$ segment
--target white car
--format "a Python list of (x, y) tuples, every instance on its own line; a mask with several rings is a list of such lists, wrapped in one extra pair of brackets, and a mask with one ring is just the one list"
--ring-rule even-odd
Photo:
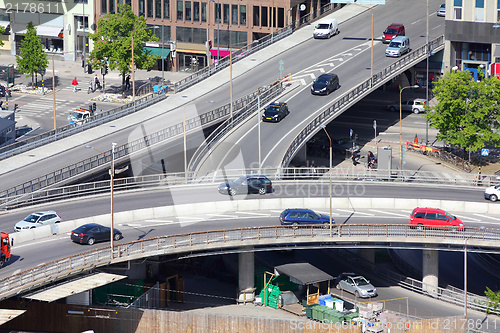
[[(401, 110), (403, 111), (412, 112), (416, 114), (422, 113), (425, 112), (425, 108), (426, 100), (424, 99), (417, 98), (415, 99), (401, 101)], [(387, 106), (387, 110), (394, 112), (399, 111), (400, 106), (398, 102), (397, 102)]]
[(33, 213), (28, 216), (23, 220), (15, 224), (15, 231), (19, 231), (31, 229), (42, 226), (50, 224), (58, 223), (62, 221), (61, 217), (54, 211), (46, 211), (42, 212), (37, 212)]
[(493, 202), (497, 201), (499, 199), (500, 195), (500, 185), (495, 185), (497, 186), (492, 186), (485, 189), (484, 194), (485, 199), (489, 200)]
[(445, 17), (446, 10), (445, 8), (445, 4), (442, 4), (438, 10), (437, 11), (437, 16), (444, 17)]

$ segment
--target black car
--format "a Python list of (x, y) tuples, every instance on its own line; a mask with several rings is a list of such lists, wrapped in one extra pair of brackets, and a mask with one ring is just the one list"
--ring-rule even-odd
[[(76, 243), (92, 245), (97, 242), (110, 241), (110, 228), (97, 224), (86, 224), (79, 227), (72, 231), (71, 232), (71, 240)], [(117, 241), (122, 238), (122, 233), (118, 230), (114, 228), (114, 240)]]
[(332, 73), (323, 74), (318, 77), (314, 82), (311, 87), (311, 93), (318, 95), (327, 95), (340, 87), (339, 83), (339, 79), (337, 75)]
[(269, 105), (265, 110), (262, 116), (262, 121), (273, 122), (278, 122), (280, 121), (289, 114), (289, 112), (287, 104), (283, 102), (277, 102)]
[[(312, 224), (322, 224), (326, 225), (330, 223), (330, 217), (322, 214), (318, 214), (313, 211), (309, 209), (296, 208), (294, 209), (285, 209), (280, 215), (280, 221), (281, 225), (289, 225)], [(335, 223), (332, 217), (332, 224)]]
[(262, 195), (273, 192), (272, 182), (268, 178), (264, 176), (242, 176), (231, 182), (225, 183), (220, 184), (218, 188), (219, 193), (223, 194), (227, 194), (233, 196), (237, 194), (252, 194), (257, 193)]

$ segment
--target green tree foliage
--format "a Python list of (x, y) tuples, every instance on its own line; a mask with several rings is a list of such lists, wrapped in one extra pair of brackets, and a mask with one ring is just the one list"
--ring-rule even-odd
[[(0, 27), (0, 35), (4, 33), (5, 32), (5, 28), (4, 27)], [(4, 44), (4, 43), (1, 39), (0, 41), (0, 47), (5, 45)]]
[(489, 301), (489, 302), (488, 306), (492, 308), (497, 309), (499, 304), (500, 304), (500, 291), (495, 292), (493, 291), (488, 287), (486, 287), (486, 291), (484, 292)]
[(37, 35), (36, 30), (31, 22), (28, 23), (27, 31), (21, 44), (19, 55), (16, 55), (17, 69), (20, 73), (27, 74), (28, 78), (31, 74), (32, 82), (32, 86), (35, 87), (35, 74), (41, 69), (46, 70), (48, 63), (47, 55), (43, 50), (43, 46), (40, 39)]
[(134, 50), (134, 62), (137, 68), (142, 69), (149, 68), (153, 66), (158, 56), (152, 54), (144, 48), (144, 43), (150, 41), (154, 42), (159, 40), (156, 36), (152, 35), (151, 31), (147, 29), (147, 25), (144, 16), (138, 17), (132, 12), (130, 6), (126, 4), (118, 5), (118, 11), (114, 14), (108, 14), (99, 19), (97, 26), (97, 30), (94, 34), (89, 34), (89, 38), (94, 41), (94, 48), (89, 57), (94, 68), (99, 69), (105, 66), (107, 61), (111, 70), (117, 69), (121, 74), (122, 78), (122, 88), (124, 91), (125, 75), (131, 72), (132, 46), (132, 35), (133, 33)]
[(498, 145), (500, 141), (500, 109), (499, 105), (500, 91), (500, 81), (494, 77), (475, 82), (470, 72), (466, 71), (458, 71), (454, 73), (447, 73), (437, 82), (433, 91), (437, 99), (438, 103), (435, 107), (429, 108), (426, 117), (431, 126), (439, 130), (437, 139), (445, 141), (455, 146), (473, 151), (484, 148), (486, 144)]

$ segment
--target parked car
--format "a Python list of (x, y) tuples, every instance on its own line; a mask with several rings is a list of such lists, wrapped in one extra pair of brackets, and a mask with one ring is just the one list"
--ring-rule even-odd
[(383, 35), (382, 42), (386, 44), (391, 42), (392, 39), (398, 36), (405, 36), (405, 28), (403, 24), (395, 23), (391, 23), (386, 29), (383, 33)]
[(330, 19), (326, 18), (320, 20), (315, 27), (314, 31), (313, 32), (313, 38), (330, 38), (330, 37), (339, 33), (338, 27), (338, 23), (336, 19)]
[(289, 110), (287, 104), (288, 103), (280, 102), (275, 102), (266, 107), (265, 111), (262, 115), (262, 121), (273, 122), (278, 122), (280, 121), (289, 114)]
[(15, 231), (21, 231), (23, 230), (32, 229), (46, 225), (57, 223), (62, 221), (61, 217), (54, 211), (43, 211), (41, 212), (36, 212), (29, 215), (24, 219), (20, 221), (15, 224)]
[[(111, 228), (97, 224), (92, 223), (90, 224), (85, 224), (77, 228), (72, 231), (70, 237), (72, 241), (77, 243), (84, 244), (92, 245), (97, 242), (101, 242), (110, 241), (111, 237)], [(112, 229), (114, 230), (113, 235), (114, 240), (116, 241), (120, 240), (123, 236), (121, 232), (117, 229)]]
[(272, 182), (268, 178), (264, 176), (242, 176), (231, 182), (225, 183), (221, 183), (218, 188), (219, 193), (223, 194), (227, 194), (233, 196), (239, 194), (252, 194), (257, 193), (262, 195), (273, 192)]
[(339, 77), (335, 74), (330, 73), (326, 74), (321, 74), (314, 82), (311, 87), (311, 93), (318, 95), (327, 95), (340, 87), (339, 82)]
[(33, 128), (27, 125), (23, 125), (23, 126), (16, 128), (15, 129), (15, 133), (16, 139), (17, 139), (33, 131)]
[(454, 229), (461, 230), (464, 225), (462, 221), (458, 218), (452, 215), (441, 209), (431, 208), (425, 208), (417, 207), (412, 211), (409, 222), (410, 225), (415, 225), (419, 228), (430, 227), (446, 228), (447, 229), (451, 228)]
[[(401, 104), (401, 110), (403, 111), (412, 112), (417, 114), (425, 112), (425, 108), (426, 100), (424, 99), (417, 98), (415, 99), (411, 99), (402, 101)], [(394, 112), (399, 111), (400, 106), (398, 101), (387, 106), (387, 110)]]
[(410, 52), (410, 40), (408, 37), (404, 36), (399, 36), (393, 38), (390, 43), (387, 47), (385, 53), (386, 57), (399, 57), (405, 54)]
[[(279, 218), (281, 225), (294, 225), (294, 226), (306, 224), (321, 224), (328, 225), (330, 222), (330, 217), (327, 215), (319, 214), (309, 209), (296, 208), (294, 209), (286, 209), (281, 213)], [(335, 223), (333, 219), (332, 217), (332, 223)]]
[(437, 11), (437, 16), (444, 17), (446, 12), (445, 4), (442, 4), (438, 10)]
[(495, 185), (497, 186), (491, 186), (485, 189), (484, 194), (484, 198), (494, 202), (498, 200), (500, 196), (500, 185)]
[(367, 279), (362, 276), (357, 275), (353, 273), (342, 273), (337, 277), (336, 282), (336, 288), (338, 289), (347, 291), (355, 295), (357, 298), (362, 297), (362, 298), (375, 297), (378, 295), (375, 287)]

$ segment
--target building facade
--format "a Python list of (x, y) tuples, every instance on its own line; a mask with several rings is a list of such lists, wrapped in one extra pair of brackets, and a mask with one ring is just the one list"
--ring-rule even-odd
[(449, 72), (455, 67), (459, 70), (469, 70), (477, 77), (478, 70), (487, 69), (491, 63), (500, 63), (500, 0), (446, 0), (445, 29), (445, 44), (444, 71)]

